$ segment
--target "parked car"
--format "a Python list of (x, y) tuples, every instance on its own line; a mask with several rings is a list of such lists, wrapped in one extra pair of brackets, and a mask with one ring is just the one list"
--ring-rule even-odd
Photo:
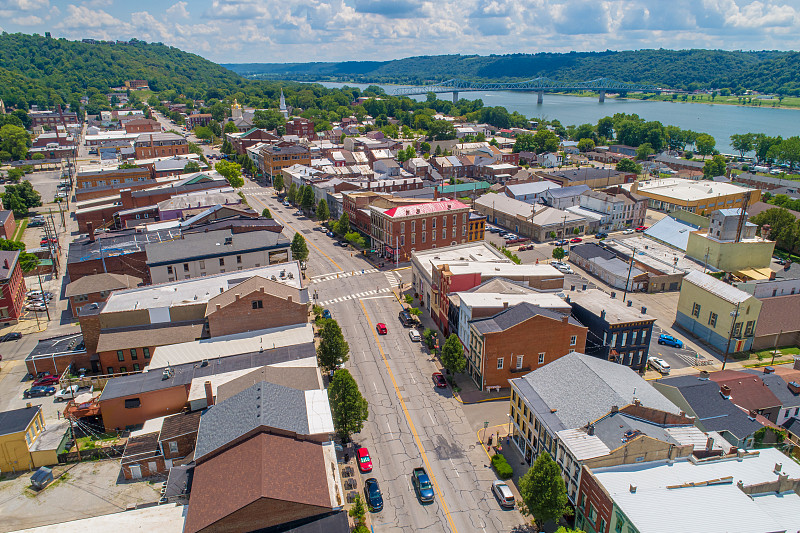
[(626, 235), (632, 234), (635, 233), (634, 229), (628, 228), (622, 231), (622, 233)]
[(35, 385), (27, 390), (23, 391), (23, 398), (43, 397), (52, 395), (56, 393), (55, 387), (49, 386), (41, 386)]
[(5, 334), (1, 337), (0, 338), (0, 342), (7, 342), (13, 340), (17, 340), (21, 339), (22, 334), (18, 332), (13, 332)]
[(578, 237), (575, 237), (570, 240), (571, 243), (578, 243), (582, 242), (582, 238)]
[(379, 488), (377, 478), (368, 478), (365, 482), (364, 491), (367, 504), (371, 512), (380, 512), (383, 508), (383, 501), (381, 492)]
[(386, 335), (388, 331), (385, 323), (378, 323), (376, 326), (377, 333), (380, 335)]
[(551, 263), (550, 264), (561, 272), (567, 274), (569, 274), (574, 273), (573, 272), (571, 268), (567, 263), (560, 261), (551, 261)]
[(502, 481), (496, 480), (492, 482), (491, 488), (501, 507), (508, 508), (515, 508), (515, 499), (513, 494), (507, 484)]
[(666, 334), (661, 334), (658, 340), (658, 344), (662, 345), (666, 345), (678, 348), (683, 348), (683, 343), (678, 339), (670, 335)]
[(24, 306), (25, 310), (39, 312), (43, 312), (47, 310), (46, 304), (42, 303), (29, 303)]
[(553, 243), (556, 246), (560, 247), (565, 246), (569, 244), (569, 241), (566, 239), (561, 239), (563, 240), (558, 240)]
[(61, 376), (53, 375), (48, 375), (50, 376), (45, 376), (37, 379), (33, 384), (35, 386), (48, 386), (53, 385), (59, 382)]
[(31, 219), (28, 224), (28, 227), (39, 227), (44, 225), (46, 223), (45, 222), (42, 218), (41, 220)]
[(359, 469), (362, 473), (366, 473), (371, 472), (373, 467), (371, 458), (366, 447), (362, 447), (357, 449), (356, 456)]
[(643, 232), (647, 230), (649, 228), (646, 226), (640, 226), (635, 229), (636, 232)]
[(56, 392), (54, 399), (55, 402), (59, 402), (74, 399), (75, 395), (78, 393), (79, 387), (78, 385), (71, 385)]
[(411, 329), (410, 331), (409, 329), (409, 335), (410, 339), (414, 342), (421, 342), (421, 336), (419, 332), (415, 329)]
[(605, 232), (598, 232), (594, 235), (596, 239), (603, 239), (608, 237), (608, 234)]
[(420, 501), (424, 503), (429, 503), (434, 501), (434, 493), (431, 481), (424, 468), (420, 467), (412, 469), (412, 483), (415, 490)]
[(447, 383), (442, 373), (438, 372), (436, 372), (432, 374), (432, 378), (436, 387), (439, 388), (445, 388), (447, 387)]
[(417, 321), (415, 316), (411, 314), (408, 310), (403, 310), (399, 313), (398, 317), (404, 327), (412, 327)]
[(660, 358), (656, 357), (648, 357), (648, 365), (657, 371), (663, 374), (670, 374), (670, 366), (667, 362)]
[(327, 319), (331, 319), (332, 317), (330, 310), (326, 309), (325, 308), (322, 312), (322, 318)]
[(329, 237), (334, 237), (335, 235), (335, 233), (331, 231), (329, 231), (325, 234)]

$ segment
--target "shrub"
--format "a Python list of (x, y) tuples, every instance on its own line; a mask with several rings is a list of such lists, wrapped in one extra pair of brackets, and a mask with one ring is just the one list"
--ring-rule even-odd
[(502, 454), (496, 453), (491, 460), (492, 465), (497, 473), (498, 477), (502, 480), (506, 480), (513, 477), (513, 470), (512, 468)]

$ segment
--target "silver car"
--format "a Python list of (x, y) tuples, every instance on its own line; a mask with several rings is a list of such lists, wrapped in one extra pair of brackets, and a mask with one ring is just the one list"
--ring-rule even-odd
[(415, 329), (411, 329), (410, 331), (409, 329), (409, 335), (410, 339), (414, 342), (420, 342), (421, 340), (421, 336), (419, 332)]
[(508, 508), (515, 508), (515, 499), (513, 494), (507, 484), (501, 481), (492, 481), (492, 491), (499, 503), (501, 507)]

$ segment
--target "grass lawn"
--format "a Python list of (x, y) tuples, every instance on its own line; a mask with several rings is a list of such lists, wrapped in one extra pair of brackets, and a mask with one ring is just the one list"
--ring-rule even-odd
[(107, 433), (98, 435), (97, 438), (87, 436), (78, 438), (77, 442), (81, 450), (88, 449), (100, 448), (116, 444), (119, 439), (117, 433)]
[(17, 222), (16, 228), (12, 239), (10, 240), (17, 241), (22, 241), (22, 236), (28, 224), (29, 220), (28, 218), (23, 218)]
[[(800, 181), (800, 174), (795, 174), (785, 173), (774, 175), (767, 173), (760, 172), (756, 172), (755, 174), (761, 176), (774, 178), (779, 179), (784, 179), (789, 180)], [(738, 175), (744, 171), (735, 170), (731, 172)], [(748, 171), (748, 173), (753, 173), (752, 171)]]
[[(746, 366), (766, 366), (772, 364), (773, 353), (774, 349), (768, 349), (755, 352), (746, 352), (741, 354), (737, 354), (733, 357), (739, 361), (744, 362)], [(800, 348), (793, 346), (787, 346), (785, 347), (778, 347), (776, 353), (774, 363), (778, 364), (782, 362), (792, 362), (795, 356), (800, 354)]]

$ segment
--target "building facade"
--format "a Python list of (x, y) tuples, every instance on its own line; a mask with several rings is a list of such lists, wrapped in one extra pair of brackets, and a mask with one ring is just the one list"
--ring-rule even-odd
[(16, 323), (20, 318), (23, 312), (26, 295), (26, 285), (23, 276), (21, 265), (19, 263), (20, 251), (0, 251), (0, 303), (0, 324), (9, 325)]
[(139, 136), (134, 143), (136, 159), (147, 159), (159, 157), (165, 157), (188, 154), (188, 141), (183, 137), (173, 133), (146, 133)]

